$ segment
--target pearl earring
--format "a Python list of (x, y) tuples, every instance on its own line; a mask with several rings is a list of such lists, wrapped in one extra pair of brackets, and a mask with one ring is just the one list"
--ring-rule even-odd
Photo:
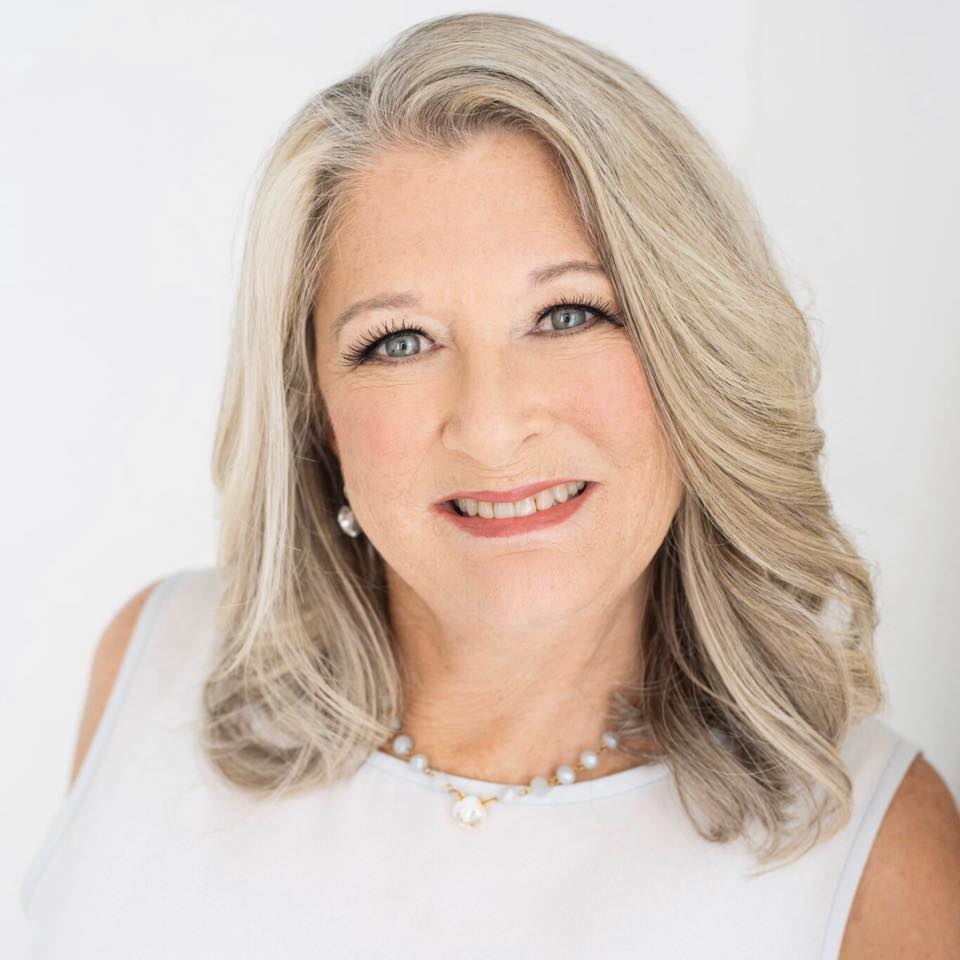
[[(354, 514), (348, 503), (345, 503), (340, 509), (338, 513), (337, 519), (341, 528), (345, 533), (354, 538), (359, 536), (361, 530)], [(343, 494), (346, 500), (347, 495), (345, 485), (343, 488)]]

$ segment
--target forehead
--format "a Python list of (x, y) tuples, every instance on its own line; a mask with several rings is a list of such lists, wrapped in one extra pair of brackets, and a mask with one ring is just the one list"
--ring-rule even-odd
[(322, 297), (332, 311), (344, 302), (382, 288), (426, 284), (477, 289), (494, 276), (501, 285), (513, 278), (526, 288), (528, 271), (543, 264), (572, 258), (595, 259), (549, 147), (532, 135), (510, 131), (482, 132), (463, 148), (443, 153), (417, 147), (397, 149), (383, 155), (354, 180), (324, 269)]

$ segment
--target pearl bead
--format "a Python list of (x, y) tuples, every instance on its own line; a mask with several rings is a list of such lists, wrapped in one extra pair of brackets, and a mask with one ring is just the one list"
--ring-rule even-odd
[(396, 737), (393, 742), (393, 747), (394, 753), (400, 756), (403, 756), (410, 752), (413, 746), (412, 738), (407, 735), (403, 734)]
[(588, 769), (593, 769), (597, 767), (599, 760), (598, 754), (592, 750), (586, 750), (581, 753), (579, 760), (583, 766)]
[(602, 743), (610, 749), (615, 749), (619, 744), (619, 739), (613, 732), (604, 732), (601, 737)]
[(481, 823), (486, 815), (486, 811), (481, 800), (476, 795), (467, 795), (454, 803), (451, 811), (453, 816), (462, 827), (476, 827)]
[(562, 765), (557, 768), (556, 775), (562, 784), (569, 784), (574, 782), (576, 778), (575, 770), (569, 765)]
[(508, 802), (513, 800), (518, 796), (519, 792), (517, 787), (512, 785), (508, 785), (501, 788), (498, 794), (499, 799), (503, 802)]
[(411, 756), (408, 762), (416, 769), (422, 771), (427, 767), (427, 759), (425, 755), (418, 753)]
[(543, 795), (549, 791), (550, 785), (546, 779), (540, 775), (532, 779), (530, 783), (531, 790), (534, 795)]

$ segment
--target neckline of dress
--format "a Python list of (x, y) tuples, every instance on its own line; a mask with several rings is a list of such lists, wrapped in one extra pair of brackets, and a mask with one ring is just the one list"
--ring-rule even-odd
[[(553, 787), (543, 795), (528, 794), (509, 804), (540, 806), (591, 800), (618, 795), (665, 779), (670, 771), (664, 761), (655, 761), (591, 779)], [(440, 771), (432, 778), (411, 766), (408, 761), (374, 748), (362, 766), (397, 777), (422, 788), (436, 792), (445, 790), (444, 783), (449, 782), (460, 790), (485, 796), (495, 794), (507, 784), (455, 775)]]

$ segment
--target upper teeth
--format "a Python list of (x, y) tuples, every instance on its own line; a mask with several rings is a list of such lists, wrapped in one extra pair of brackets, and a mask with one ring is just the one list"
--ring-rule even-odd
[(486, 518), (508, 518), (525, 516), (548, 509), (558, 502), (562, 503), (583, 490), (587, 481), (573, 481), (547, 488), (530, 497), (514, 502), (489, 502), (468, 498), (462, 498), (454, 500), (462, 513), (471, 516), (480, 516)]

